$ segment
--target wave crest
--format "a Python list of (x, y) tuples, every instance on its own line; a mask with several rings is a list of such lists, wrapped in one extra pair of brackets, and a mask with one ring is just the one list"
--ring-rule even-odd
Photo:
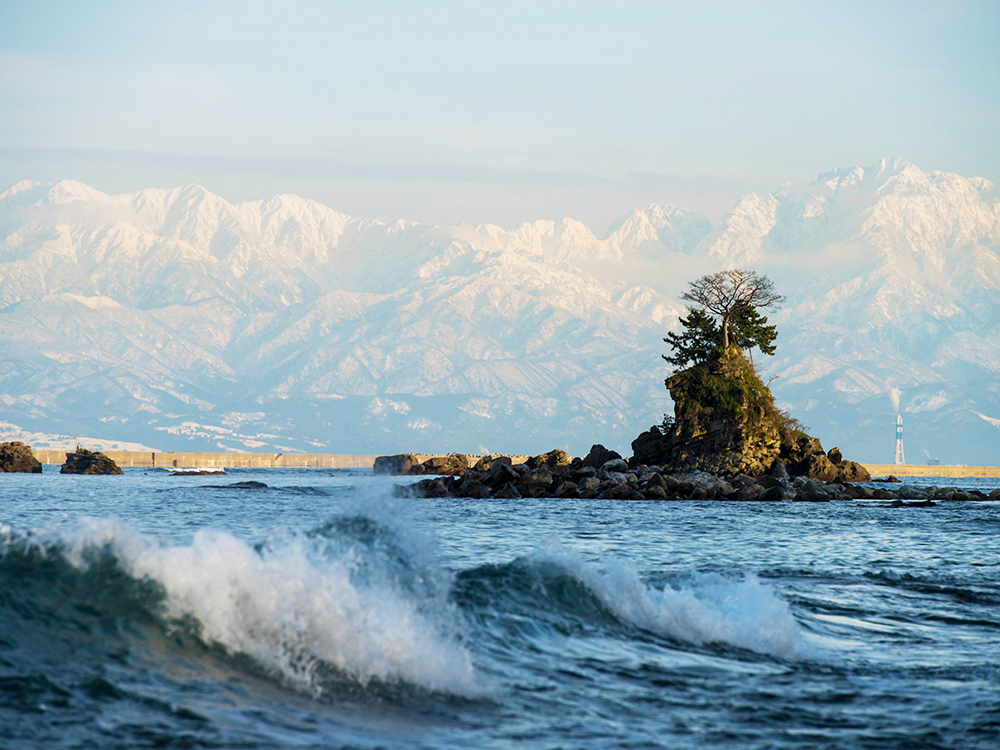
[(405, 576), (362, 543), (332, 543), (329, 533), (296, 534), (255, 547), (224, 531), (199, 530), (189, 545), (165, 545), (114, 521), (91, 521), (79, 530), (45, 546), (47, 558), (58, 557), (81, 571), (91, 570), (97, 560), (112, 557), (116, 566), (131, 580), (160, 593), (156, 615), (167, 629), (184, 629), (208, 644), (251, 657), (257, 664), (295, 686), (319, 695), (334, 681), (345, 677), (365, 685), (372, 681), (408, 683), (428, 690), (475, 696), (480, 693), (470, 655), (460, 641), (460, 624), (444, 598), (431, 586), (414, 586), (425, 576)]
[[(804, 639), (802, 630), (787, 604), (772, 587), (751, 574), (735, 579), (712, 573), (694, 575), (683, 582), (658, 588), (643, 581), (637, 572), (623, 562), (613, 561), (602, 569), (584, 560), (577, 554), (558, 548), (541, 551), (503, 566), (487, 566), (462, 574), (462, 599), (475, 606), (484, 604), (483, 597), (528, 595), (536, 602), (541, 600), (594, 622), (608, 618), (670, 638), (697, 645), (724, 644), (780, 658), (802, 658), (812, 656), (813, 647)], [(478, 578), (484, 587), (499, 586), (507, 590), (473, 593), (469, 584), (471, 578)]]

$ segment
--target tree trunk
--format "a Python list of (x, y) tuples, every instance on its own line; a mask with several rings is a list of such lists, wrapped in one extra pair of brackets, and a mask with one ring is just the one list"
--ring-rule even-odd
[(723, 346), (724, 349), (729, 346), (729, 316), (723, 316), (722, 322)]

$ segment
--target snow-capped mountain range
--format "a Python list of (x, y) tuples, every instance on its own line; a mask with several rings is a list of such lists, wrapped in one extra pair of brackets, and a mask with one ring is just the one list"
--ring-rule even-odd
[(702, 214), (673, 206), (652, 205), (620, 218), (602, 240), (575, 220), (527, 222), (509, 231), (493, 225), (444, 227), (353, 218), (290, 194), (235, 206), (197, 185), (111, 196), (70, 180), (48, 185), (22, 181), (0, 195), (0, 420), (28, 431), (141, 443), (162, 450), (236, 450), (383, 453), (405, 450), (534, 452), (562, 446), (579, 455), (597, 441), (627, 453), (630, 440), (670, 410), (662, 338), (685, 312), (677, 300), (689, 280), (724, 267), (748, 267), (769, 274), (789, 300), (771, 319), (779, 323), (778, 356), (759, 363), (778, 400), (830, 446), (868, 463), (892, 461), (896, 409), (903, 415), (908, 460), (1000, 464), (1000, 207), (988, 181), (920, 169), (897, 159), (824, 173), (808, 188), (745, 196), (715, 228)]

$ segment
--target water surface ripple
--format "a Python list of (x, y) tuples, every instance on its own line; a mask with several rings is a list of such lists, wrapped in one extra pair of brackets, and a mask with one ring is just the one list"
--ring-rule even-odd
[[(233, 470), (221, 477), (173, 477), (159, 470), (128, 469), (124, 477), (65, 477), (49, 466), (44, 474), (0, 476), (0, 746), (5, 748), (166, 747), (259, 748), (997, 748), (1000, 735), (1000, 503), (943, 503), (933, 508), (893, 508), (882, 502), (790, 503), (640, 502), (564, 500), (398, 500), (391, 497), (391, 480), (352, 470)], [(961, 480), (970, 487), (993, 489), (987, 480)]]

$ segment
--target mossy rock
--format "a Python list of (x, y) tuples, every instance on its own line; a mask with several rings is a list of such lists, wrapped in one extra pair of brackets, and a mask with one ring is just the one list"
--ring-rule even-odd
[[(683, 470), (698, 469), (724, 475), (743, 473), (759, 475), (765, 472), (779, 455), (782, 441), (782, 419), (769, 390), (760, 380), (751, 364), (738, 347), (728, 347), (701, 363), (673, 375), (665, 381), (675, 405), (674, 423), (658, 444), (665, 465)], [(655, 435), (646, 434), (642, 448), (648, 453)]]

